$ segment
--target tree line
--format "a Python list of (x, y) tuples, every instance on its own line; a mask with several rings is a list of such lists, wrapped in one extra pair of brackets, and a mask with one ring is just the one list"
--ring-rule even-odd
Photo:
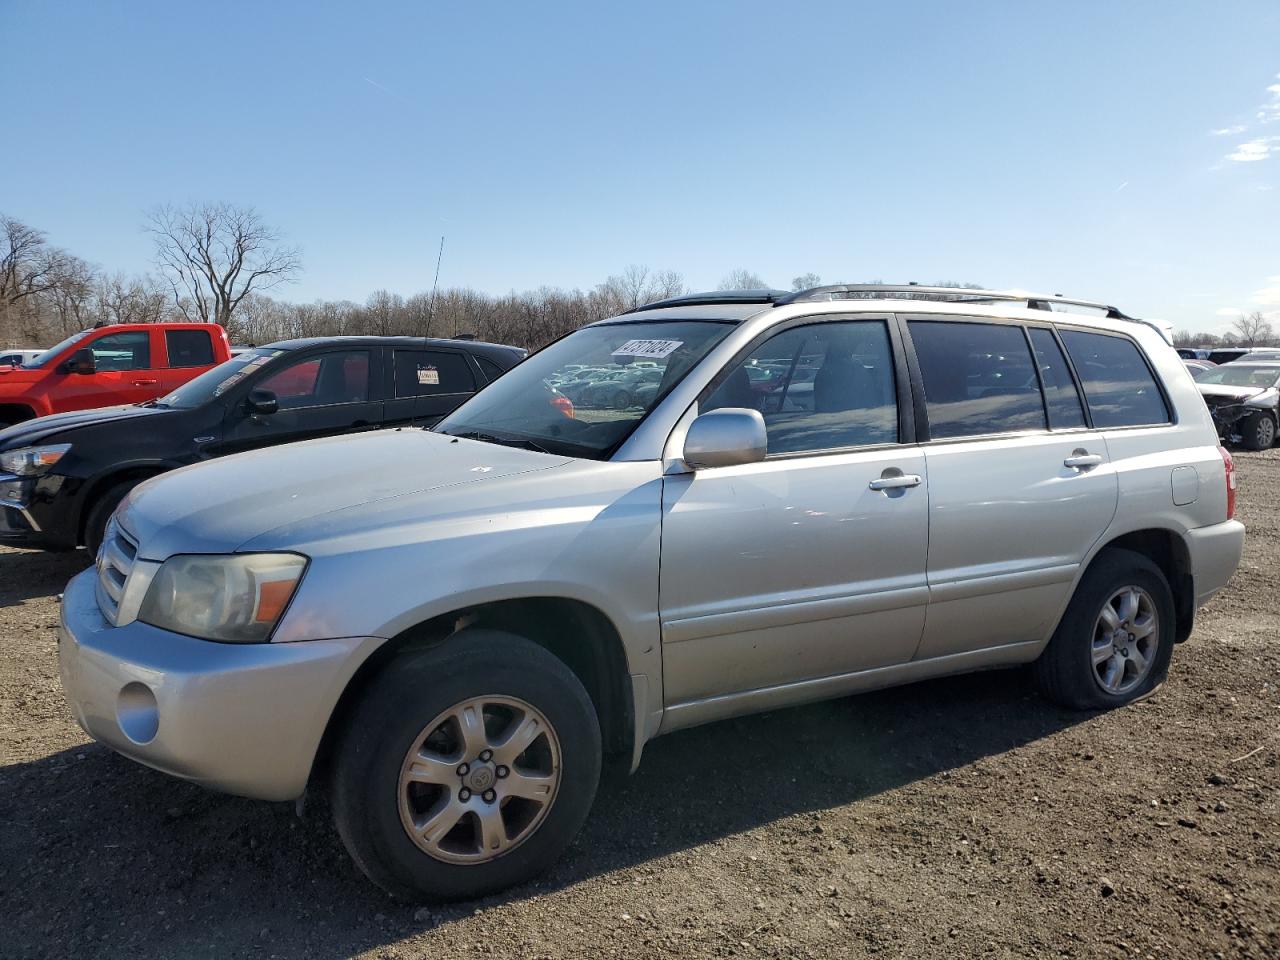
[[(43, 347), (96, 324), (194, 320), (221, 323), (235, 344), (259, 344), (299, 337), (366, 334), (448, 337), (463, 335), (535, 349), (583, 325), (653, 301), (689, 292), (681, 273), (633, 265), (585, 291), (546, 286), (533, 290), (496, 295), (465, 288), (420, 291), (406, 297), (384, 289), (372, 292), (363, 303), (346, 300), (293, 303), (266, 293), (298, 276), (302, 269), (300, 252), (265, 223), (255, 209), (224, 204), (193, 204), (182, 207), (159, 207), (147, 213), (144, 226), (155, 244), (155, 272), (141, 275), (109, 274), (50, 242), (43, 231), (0, 213), (0, 347)], [(1236, 319), (1231, 335), (1178, 334), (1179, 345), (1260, 344), (1271, 340), (1272, 328), (1259, 313)], [(770, 287), (760, 275), (740, 268), (723, 277), (717, 289), (732, 290)], [(795, 291), (821, 284), (815, 273), (796, 276), (789, 285)], [(971, 287), (975, 284), (942, 283), (947, 286)]]

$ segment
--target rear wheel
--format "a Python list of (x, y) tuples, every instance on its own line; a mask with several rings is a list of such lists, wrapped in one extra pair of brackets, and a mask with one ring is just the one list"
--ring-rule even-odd
[(95, 501), (88, 514), (85, 525), (84, 543), (91, 556), (96, 556), (104, 538), (106, 528), (111, 516), (122, 501), (141, 480), (130, 480), (115, 485), (109, 488)]
[(495, 631), (468, 629), (430, 649), (405, 655), (388, 665), (362, 698), (339, 743), (333, 779), (333, 806), (338, 831), (354, 860), (372, 881), (401, 899), (471, 899), (527, 880), (547, 869), (575, 837), (593, 802), (601, 767), (600, 731), (594, 707), (577, 677), (556, 657), (527, 639)]
[(1264, 412), (1260, 412), (1249, 415), (1241, 424), (1240, 430), (1243, 445), (1252, 450), (1263, 450), (1268, 449), (1274, 444), (1276, 437), (1276, 422), (1272, 416)]
[(1172, 592), (1162, 571), (1147, 557), (1127, 550), (1111, 549), (1098, 556), (1083, 577), (1051, 641), (1033, 667), (1039, 687), (1049, 698), (1074, 709), (1104, 709), (1124, 705), (1148, 694), (1164, 680), (1172, 653), (1175, 630), (1175, 612)]
[(620, 390), (613, 395), (613, 408), (619, 410), (626, 410), (631, 404), (631, 396), (626, 390)]

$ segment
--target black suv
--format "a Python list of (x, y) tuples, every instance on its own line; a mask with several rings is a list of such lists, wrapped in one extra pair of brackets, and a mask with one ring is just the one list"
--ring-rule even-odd
[(338, 337), (289, 340), (245, 351), (153, 402), (45, 416), (0, 431), (0, 542), (49, 549), (71, 549), (83, 543), (95, 553), (111, 513), (132, 487), (151, 476), (213, 457), (310, 438), (405, 425), (429, 426), (527, 356), (522, 348), (465, 340), (434, 340), (406, 337)]

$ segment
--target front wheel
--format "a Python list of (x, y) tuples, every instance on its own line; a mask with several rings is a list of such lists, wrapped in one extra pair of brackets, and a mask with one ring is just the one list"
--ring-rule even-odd
[(1175, 632), (1175, 610), (1172, 592), (1162, 570), (1147, 557), (1128, 550), (1110, 549), (1099, 555), (1084, 574), (1056, 632), (1033, 668), (1039, 687), (1050, 699), (1073, 709), (1105, 709), (1121, 706), (1147, 695), (1164, 680), (1172, 654)]
[(1276, 437), (1276, 423), (1272, 416), (1263, 412), (1259, 412), (1250, 415), (1241, 423), (1240, 430), (1243, 445), (1252, 450), (1263, 450), (1268, 449), (1274, 444)]
[(104, 539), (106, 527), (113, 513), (126, 496), (141, 481), (133, 480), (123, 482), (112, 486), (99, 496), (90, 509), (85, 522), (84, 543), (91, 558), (96, 556)]
[(494, 631), (468, 628), (430, 649), (401, 656), (384, 669), (363, 697), (339, 743), (333, 779), (333, 807), (338, 831), (357, 865), (375, 883), (400, 899), (472, 899), (530, 879), (548, 868), (576, 836), (594, 799), (601, 769), (601, 741), (597, 714), (583, 685), (561, 660), (525, 638)]

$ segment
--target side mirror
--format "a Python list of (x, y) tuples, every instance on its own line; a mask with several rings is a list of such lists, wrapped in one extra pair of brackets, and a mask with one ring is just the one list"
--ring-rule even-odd
[(251, 413), (259, 415), (271, 415), (276, 413), (279, 407), (277, 395), (273, 391), (265, 389), (254, 389), (249, 392), (246, 403), (248, 409)]
[(63, 372), (84, 375), (94, 374), (96, 370), (96, 358), (91, 348), (82, 348), (75, 351), (71, 358), (63, 363), (62, 368)]
[(751, 463), (763, 460), (767, 452), (767, 431), (762, 415), (756, 410), (744, 408), (723, 408), (704, 413), (697, 417), (689, 427), (684, 444), (684, 460), (694, 470)]

